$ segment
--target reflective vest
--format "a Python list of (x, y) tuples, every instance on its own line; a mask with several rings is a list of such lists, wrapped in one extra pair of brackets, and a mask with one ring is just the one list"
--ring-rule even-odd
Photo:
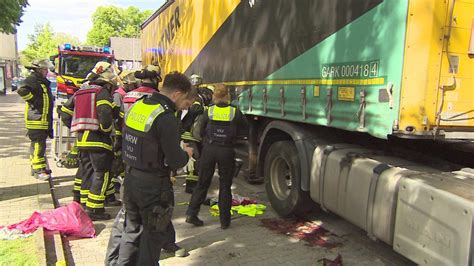
[(221, 107), (215, 105), (208, 108), (208, 113), (209, 123), (207, 124), (206, 131), (206, 135), (208, 143), (214, 144), (225, 145), (233, 145), (235, 141), (237, 134), (237, 129), (233, 122), (231, 122), (235, 119), (236, 108), (231, 106)]
[(125, 95), (123, 98), (123, 102), (124, 112), (125, 114), (136, 101), (144, 96), (151, 96), (154, 92), (158, 91), (154, 89), (149, 87), (140, 87), (127, 93)]
[(75, 106), (71, 126), (71, 132), (75, 132), (88, 130), (95, 131), (99, 129), (99, 123), (96, 106), (97, 102), (97, 93), (103, 88), (96, 85), (89, 85), (87, 86), (83, 85), (83, 87), (74, 94), (75, 100)]
[(122, 97), (123, 98), (126, 94), (127, 92), (121, 87), (119, 88), (116, 90), (115, 89), (115, 93), (117, 93), (121, 95)]
[[(94, 129), (85, 129), (77, 130), (77, 146), (79, 149), (94, 150), (104, 150), (112, 151), (113, 149), (111, 135), (113, 127), (113, 116), (108, 116), (113, 113), (114, 108), (116, 108), (115, 104), (112, 100), (108, 91), (97, 85), (91, 84), (86, 85), (98, 90), (94, 93), (95, 97), (94, 101), (92, 101), (91, 97), (84, 97), (83, 99), (86, 104), (80, 102), (77, 98), (78, 94), (82, 89), (74, 94), (74, 114), (77, 120), (79, 113), (81, 118), (85, 118), (89, 117), (91, 111), (95, 110), (98, 125), (97, 127), (93, 126)], [(84, 91), (88, 91), (90, 89), (84, 89)]]
[(123, 139), (122, 151), (123, 159), (128, 166), (142, 170), (149, 171), (158, 169), (159, 165), (158, 152), (159, 154), (159, 141), (154, 134), (150, 131), (156, 118), (167, 110), (160, 104), (145, 104), (142, 100), (138, 100), (131, 108), (125, 116), (125, 125), (122, 139)]

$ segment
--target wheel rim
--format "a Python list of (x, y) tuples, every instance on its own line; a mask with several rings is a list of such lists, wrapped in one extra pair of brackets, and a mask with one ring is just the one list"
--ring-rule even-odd
[(278, 157), (272, 162), (270, 172), (270, 178), (273, 191), (276, 197), (280, 200), (284, 200), (289, 197), (291, 193), (292, 181), (292, 177), (290, 167), (286, 160), (280, 157)]

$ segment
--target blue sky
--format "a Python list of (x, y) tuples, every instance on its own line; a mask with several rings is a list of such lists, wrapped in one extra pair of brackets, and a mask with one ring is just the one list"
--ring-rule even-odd
[(49, 21), (55, 32), (61, 32), (78, 37), (81, 41), (85, 41), (87, 33), (92, 26), (91, 15), (98, 6), (110, 5), (114, 5), (122, 7), (134, 6), (142, 10), (149, 9), (155, 11), (166, 1), (164, 0), (76, 0), (29, 0), (29, 5), (26, 9), (25, 13), (22, 18), (23, 21), (18, 28), (18, 47), (19, 51), (23, 50), (26, 46), (28, 42), (28, 34), (34, 33), (34, 24), (43, 24)]

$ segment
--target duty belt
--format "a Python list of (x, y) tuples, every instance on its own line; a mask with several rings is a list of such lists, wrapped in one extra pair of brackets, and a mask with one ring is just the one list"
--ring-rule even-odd
[(126, 166), (126, 172), (130, 174), (130, 175), (142, 177), (153, 178), (169, 178), (169, 176), (158, 176), (156, 172), (151, 172), (135, 168), (128, 166)]
[(207, 143), (212, 145), (225, 146), (233, 146), (234, 144), (234, 142), (217, 141), (212, 140), (208, 140)]

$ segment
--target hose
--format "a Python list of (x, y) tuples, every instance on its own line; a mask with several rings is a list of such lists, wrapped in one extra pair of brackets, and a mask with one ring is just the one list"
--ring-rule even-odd
[(441, 98), (440, 102), (439, 109), (436, 115), (436, 125), (433, 131), (434, 131), (434, 139), (439, 133), (439, 128), (441, 121), (445, 121), (445, 120), (441, 118), (442, 110), (443, 110), (445, 94), (447, 90), (455, 90), (456, 86), (456, 80), (454, 68), (452, 64), (451, 60), (449, 56), (449, 43), (451, 34), (454, 11), (454, 9), (456, 0), (452, 0), (450, 7), (450, 11), (448, 32), (445, 36), (446, 41), (445, 46), (446, 44), (446, 54), (449, 66), (451, 73), (453, 73), (453, 79), (454, 83), (452, 85), (448, 86), (441, 86), (438, 88), (442, 91), (441, 96)]
[(457, 117), (468, 114), (474, 112), (474, 109), (465, 112), (454, 115), (448, 118), (440, 118), (441, 121), (461, 121), (474, 120), (474, 117), (463, 118), (455, 119)]

